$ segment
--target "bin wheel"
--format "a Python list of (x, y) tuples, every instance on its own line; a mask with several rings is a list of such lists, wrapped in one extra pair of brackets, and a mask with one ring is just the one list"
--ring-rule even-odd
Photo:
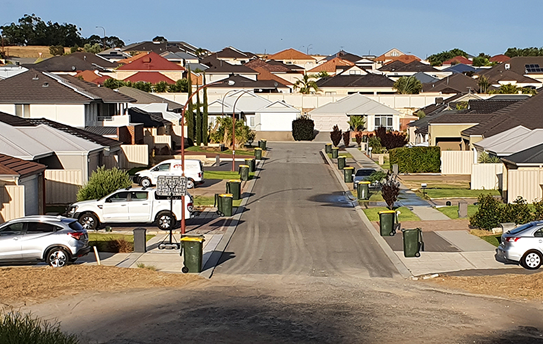
[(393, 231), (389, 233), (389, 236), (394, 236), (395, 235), (395, 231)]
[(189, 269), (185, 266), (180, 270), (184, 273), (188, 273), (189, 271)]
[(415, 253), (415, 257), (420, 257), (420, 252), (416, 252), (418, 253)]

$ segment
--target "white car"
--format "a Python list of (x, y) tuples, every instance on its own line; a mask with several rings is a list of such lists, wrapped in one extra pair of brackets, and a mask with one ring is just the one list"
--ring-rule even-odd
[(500, 244), (496, 250), (497, 256), (503, 260), (517, 262), (527, 269), (537, 269), (543, 264), (543, 221), (534, 221), (521, 226), (502, 234)]
[[(183, 171), (182, 168), (181, 159), (169, 159), (160, 163), (148, 170), (143, 170), (136, 173), (134, 179), (135, 182), (144, 187), (148, 187), (157, 184), (157, 180), (159, 176), (181, 176)], [(184, 171), (187, 178), (187, 188), (190, 189), (194, 187), (198, 184), (202, 184), (204, 181), (202, 162), (200, 160), (190, 159), (185, 159), (186, 170)]]
[[(76, 218), (85, 229), (97, 229), (101, 224), (120, 223), (155, 223), (161, 230), (171, 230), (175, 225), (177, 220), (182, 219), (181, 206), (181, 197), (174, 197), (173, 206), (168, 197), (156, 195), (154, 188), (132, 188), (120, 189), (98, 200), (83, 201), (72, 204), (69, 208), (68, 212), (68, 216)], [(193, 217), (193, 200), (189, 193), (185, 198), (185, 219), (189, 219)]]

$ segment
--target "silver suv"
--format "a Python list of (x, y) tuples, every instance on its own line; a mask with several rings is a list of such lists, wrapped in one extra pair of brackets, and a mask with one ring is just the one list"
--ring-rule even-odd
[(75, 219), (59, 216), (52, 216), (38, 215), (14, 219), (0, 225), (0, 261), (23, 261), (27, 262), (40, 261), (44, 261), (53, 267), (62, 267), (82, 256), (87, 255), (90, 251), (87, 232)]

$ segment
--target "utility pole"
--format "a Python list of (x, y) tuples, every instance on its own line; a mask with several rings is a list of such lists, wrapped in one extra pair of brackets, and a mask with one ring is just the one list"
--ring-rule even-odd
[(104, 27), (100, 26), (96, 26), (97, 30), (99, 28), (103, 29), (103, 40), (102, 38), (103, 44), (103, 50), (106, 50), (106, 31)]

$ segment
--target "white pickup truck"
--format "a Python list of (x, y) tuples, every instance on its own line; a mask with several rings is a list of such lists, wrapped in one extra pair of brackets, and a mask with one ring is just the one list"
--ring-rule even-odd
[[(173, 204), (173, 215), (171, 209), (171, 203), (168, 197), (157, 196), (155, 193), (155, 188), (144, 188), (139, 187), (118, 190), (98, 200), (92, 200), (73, 203), (68, 210), (68, 216), (78, 219), (78, 221), (86, 230), (97, 229), (101, 224), (118, 223), (155, 223), (161, 230), (171, 230), (175, 225), (176, 221), (182, 218), (181, 209), (181, 197), (174, 197)], [(193, 218), (193, 198), (187, 193), (185, 200), (185, 219)]]

